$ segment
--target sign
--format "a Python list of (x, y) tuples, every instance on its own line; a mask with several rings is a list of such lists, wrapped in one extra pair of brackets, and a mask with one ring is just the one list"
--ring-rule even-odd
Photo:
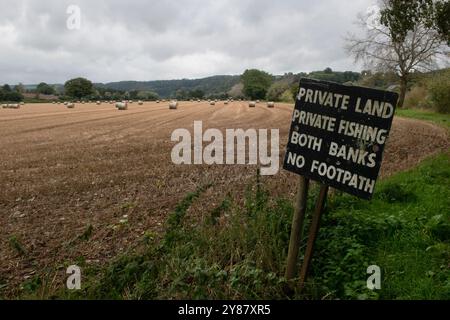
[(384, 148), (388, 138), (398, 98), (397, 93), (354, 86), (347, 86), (329, 82), (306, 79), (300, 79), (300, 86), (293, 113), (292, 120), (283, 168), (356, 196), (369, 200), (373, 194), (381, 165)]

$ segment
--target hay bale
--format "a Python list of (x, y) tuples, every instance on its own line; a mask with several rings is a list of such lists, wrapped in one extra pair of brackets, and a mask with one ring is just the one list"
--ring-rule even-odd
[(275, 105), (274, 102), (270, 101), (271, 102), (267, 102), (267, 107), (270, 108), (274, 108)]
[(256, 102), (254, 101), (250, 101), (249, 103), (249, 107), (256, 107)]
[(139, 100), (138, 103), (139, 105), (143, 105), (143, 101)]
[(215, 101), (210, 101), (210, 105), (214, 106), (216, 103)]
[(67, 103), (67, 108), (74, 108), (75, 106), (75, 104), (73, 103)]
[(177, 109), (178, 105), (178, 102), (176, 101), (172, 101), (171, 103), (170, 101), (169, 108), (170, 109)]
[(115, 104), (115, 107), (119, 110), (127, 110), (128, 108), (128, 104), (125, 100), (124, 102), (119, 102)]
[(20, 105), (18, 104), (9, 104), (8, 107), (12, 109), (19, 109), (20, 107)]
[(227, 100), (223, 103), (226, 105), (228, 105), (229, 101)]
[(96, 103), (97, 105), (101, 105), (101, 101), (97, 101)]
[(8, 105), (6, 104), (2, 104), (2, 108), (6, 109), (7, 107), (8, 109)]

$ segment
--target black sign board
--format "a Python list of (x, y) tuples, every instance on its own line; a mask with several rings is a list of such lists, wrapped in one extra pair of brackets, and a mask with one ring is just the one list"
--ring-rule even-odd
[(384, 147), (387, 141), (393, 118), (398, 97), (397, 93), (309, 79), (300, 79), (300, 86), (293, 114), (292, 120), (284, 163), (284, 169), (304, 176), (335, 188), (365, 199), (371, 199), (380, 169)]

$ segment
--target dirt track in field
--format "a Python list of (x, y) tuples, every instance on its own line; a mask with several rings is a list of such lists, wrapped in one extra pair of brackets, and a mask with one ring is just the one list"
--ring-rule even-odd
[[(203, 120), (203, 128), (233, 129), (244, 128), (280, 128), (280, 164), (281, 166), (293, 106), (280, 104), (270, 110), (262, 104), (250, 109), (246, 102), (235, 102), (227, 106), (222, 103), (210, 107), (207, 103), (182, 102), (177, 110), (169, 110), (167, 103), (147, 103), (142, 106), (131, 104), (128, 111), (118, 111), (110, 103), (97, 106), (93, 104), (77, 105), (75, 109), (67, 109), (61, 105), (43, 104), (27, 105), (18, 110), (0, 109), (0, 287), (8, 294), (16, 294), (20, 283), (38, 274), (56, 275), (55, 279), (64, 278), (65, 266), (84, 260), (89, 264), (101, 264), (139, 242), (146, 230), (159, 232), (168, 214), (187, 193), (208, 182), (214, 184), (190, 210), (190, 215), (206, 213), (219, 204), (228, 192), (239, 200), (245, 187), (254, 181), (256, 170), (255, 166), (239, 166), (174, 165), (170, 159), (171, 150), (175, 143), (170, 141), (172, 131), (177, 128), (185, 128), (192, 131), (194, 120)], [(448, 134), (446, 130), (424, 122), (405, 119), (395, 119), (389, 141), (385, 151), (382, 176), (412, 167), (428, 156), (449, 148)], [(293, 198), (297, 181), (293, 175), (281, 170), (277, 175), (262, 179), (274, 195), (286, 195)], [(20, 256), (10, 243), (14, 236), (26, 252)], [(77, 239), (92, 225), (92, 234), (87, 241)], [(121, 223), (124, 218), (128, 223)]]

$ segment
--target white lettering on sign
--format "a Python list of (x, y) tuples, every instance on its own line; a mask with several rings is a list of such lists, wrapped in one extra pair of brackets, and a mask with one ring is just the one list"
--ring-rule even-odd
[(313, 160), (311, 167), (311, 173), (317, 172), (319, 175), (346, 185), (353, 188), (357, 189), (361, 191), (372, 193), (375, 185), (375, 180), (369, 179), (365, 177), (337, 167), (315, 160)]
[(375, 116), (386, 119), (392, 117), (394, 113), (394, 107), (390, 103), (369, 99), (367, 100), (363, 109), (361, 109), (361, 98), (358, 98), (356, 104), (355, 111), (363, 114), (367, 114), (373, 116)]
[(314, 136), (303, 134), (298, 134), (300, 133), (294, 131), (292, 134), (290, 142), (294, 144), (298, 144), (299, 146), (308, 148), (315, 151), (320, 151), (321, 149), (322, 143), (322, 139), (314, 137)]
[(307, 125), (312, 127), (317, 128), (331, 132), (335, 130), (336, 119), (331, 117), (319, 114), (296, 110), (295, 109), (292, 122), (296, 122), (299, 124)]
[(383, 151), (389, 134), (399, 94), (392, 92), (360, 87), (343, 85), (336, 83), (304, 78), (300, 80), (298, 95), (293, 113), (283, 168), (290, 171), (365, 199), (370, 199), (373, 194), (381, 165)]
[(351, 161), (354, 163), (372, 168), (376, 165), (375, 158), (376, 160), (376, 153), (370, 153), (367, 151), (356, 148), (349, 146), (344, 145), (340, 145), (334, 142), (331, 142), (329, 150), (329, 155), (346, 160), (347, 161)]
[(337, 133), (345, 135), (354, 138), (361, 139), (372, 143), (383, 144), (385, 143), (388, 132), (387, 130), (376, 127), (365, 125), (360, 123), (343, 120), (341, 120), (338, 129)]
[(341, 94), (324, 91), (318, 90), (307, 89), (300, 87), (297, 99), (301, 101), (304, 97), (304, 102), (308, 103), (317, 104), (328, 107), (339, 108), (345, 110), (347, 110), (350, 99), (350, 96)]

